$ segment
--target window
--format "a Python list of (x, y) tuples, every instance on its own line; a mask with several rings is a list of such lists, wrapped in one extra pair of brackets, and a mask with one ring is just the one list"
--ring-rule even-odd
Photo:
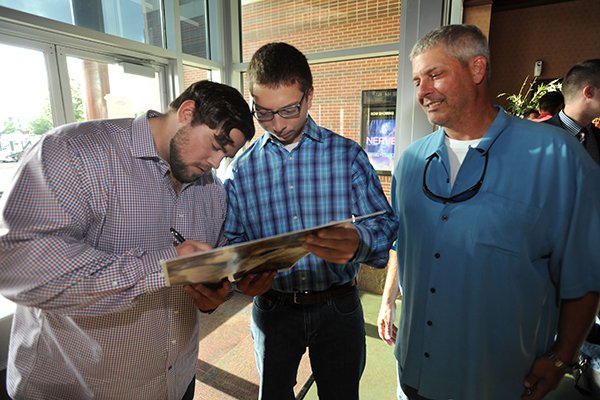
[(184, 53), (208, 59), (210, 59), (208, 42), (206, 9), (204, 1), (194, 0), (180, 0), (180, 23), (182, 50)]
[(209, 70), (191, 66), (183, 65), (183, 85), (184, 89), (188, 87), (193, 83), (202, 80), (211, 80), (211, 71)]
[(73, 25), (160, 47), (165, 47), (163, 14), (161, 0), (30, 0), (0, 0), (0, 6), (6, 7), (54, 20)]
[(149, 109), (162, 111), (162, 104), (159, 77), (158, 73), (152, 68), (129, 63), (103, 62), (88, 58), (69, 57), (67, 59), (68, 73), (70, 78), (71, 100), (75, 120), (80, 121), (88, 119), (117, 118), (128, 118), (142, 114)]
[(22, 154), (29, 148), (38, 141), (42, 134), (54, 127), (45, 55), (43, 51), (0, 43), (0, 52), (3, 56), (3, 60), (0, 64), (0, 85), (3, 89), (0, 94), (0, 195), (9, 184), (17, 166), (17, 162)]
[(167, 102), (164, 86), (165, 67), (160, 65), (142, 65), (142, 60), (137, 63), (119, 61), (117, 57), (76, 50), (51, 44), (0, 35), (0, 52), (4, 57), (0, 67), (0, 85), (3, 89), (0, 93), (0, 195), (7, 189), (16, 170), (19, 158), (39, 140), (42, 135), (54, 127), (63, 123), (90, 119), (131, 117), (139, 115), (150, 109), (162, 111)]

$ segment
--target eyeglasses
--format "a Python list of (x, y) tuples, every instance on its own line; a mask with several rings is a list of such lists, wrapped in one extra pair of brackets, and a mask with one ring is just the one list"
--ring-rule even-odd
[(261, 122), (270, 121), (274, 119), (275, 114), (277, 114), (281, 117), (287, 119), (294, 118), (300, 115), (301, 105), (306, 95), (306, 92), (304, 92), (300, 100), (295, 104), (288, 106), (284, 107), (274, 111), (265, 109), (256, 109), (254, 103), (252, 113), (257, 120)]
[(488, 162), (488, 157), (489, 151), (484, 152), (480, 149), (474, 148), (480, 152), (483, 152), (484, 160), (484, 165), (482, 173), (478, 181), (473, 185), (464, 191), (460, 193), (447, 197), (441, 196), (434, 193), (428, 188), (426, 181), (427, 171), (432, 160), (439, 157), (437, 153), (432, 154), (428, 159), (424, 169), (423, 178), (423, 184), (422, 188), (425, 195), (430, 199), (437, 202), (450, 203), (457, 203), (466, 201), (474, 197), (480, 190), (486, 173)]

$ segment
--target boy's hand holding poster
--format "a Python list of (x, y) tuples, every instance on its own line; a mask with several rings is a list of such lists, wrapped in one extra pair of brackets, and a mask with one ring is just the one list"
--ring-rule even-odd
[(248, 273), (256, 273), (271, 270), (284, 270), (290, 268), (308, 253), (302, 246), (307, 236), (327, 228), (345, 226), (357, 221), (382, 214), (384, 210), (375, 213), (327, 224), (311, 228), (219, 248), (212, 250), (161, 261), (164, 276), (169, 286), (176, 285), (198, 283), (217, 283), (226, 278), (232, 281), (238, 280)]

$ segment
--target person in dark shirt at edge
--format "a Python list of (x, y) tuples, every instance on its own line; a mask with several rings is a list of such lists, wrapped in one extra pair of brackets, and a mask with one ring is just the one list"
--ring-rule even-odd
[[(593, 122), (600, 117), (600, 59), (591, 59), (574, 65), (563, 78), (562, 88), (565, 98), (565, 108), (546, 122), (564, 129), (579, 140), (593, 159), (600, 164), (600, 128)], [(597, 353), (600, 348), (600, 314), (599, 314), (583, 346), (582, 351), (584, 358), (589, 358), (587, 367), (584, 371), (582, 381), (577, 383), (577, 387), (600, 396), (600, 375), (598, 371), (600, 364), (600, 358)]]
[(565, 104), (564, 109), (545, 122), (563, 128), (580, 141), (594, 160), (600, 164), (600, 129), (591, 122), (600, 115), (600, 59), (591, 59), (574, 65), (567, 73), (563, 79), (562, 88)]

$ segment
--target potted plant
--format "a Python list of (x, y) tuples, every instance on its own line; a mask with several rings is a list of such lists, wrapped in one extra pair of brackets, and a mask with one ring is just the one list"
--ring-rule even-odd
[(561, 84), (557, 78), (547, 83), (538, 83), (536, 78), (534, 77), (529, 84), (528, 89), (524, 91), (530, 76), (527, 76), (523, 82), (519, 91), (518, 94), (512, 94), (502, 93), (497, 96), (499, 98), (506, 97), (507, 105), (506, 110), (508, 113), (518, 117), (523, 118), (528, 110), (537, 110), (538, 108), (539, 99), (547, 92), (561, 90)]

